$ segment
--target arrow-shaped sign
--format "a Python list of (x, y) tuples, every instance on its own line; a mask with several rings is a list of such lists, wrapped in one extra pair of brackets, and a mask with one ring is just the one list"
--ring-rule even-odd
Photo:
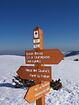
[(50, 91), (50, 82), (46, 81), (42, 83), (37, 85), (33, 86), (30, 88), (29, 89), (24, 97), (24, 99), (30, 103), (35, 101), (36, 100), (37, 100), (42, 97)]
[(59, 49), (47, 49), (41, 50), (37, 49), (39, 50), (27, 50), (25, 54), (26, 63), (29, 64), (57, 64), (64, 58), (64, 54), (62, 53), (61, 52)]
[(17, 73), (20, 77), (22, 79), (28, 79), (29, 81), (29, 79), (37, 81), (51, 81), (51, 67), (49, 66), (37, 66), (39, 67), (35, 66), (22, 66), (18, 69)]

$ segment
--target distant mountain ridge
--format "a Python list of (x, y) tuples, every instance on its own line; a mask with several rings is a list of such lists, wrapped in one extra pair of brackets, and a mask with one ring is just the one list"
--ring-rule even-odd
[(69, 51), (64, 54), (66, 56), (64, 57), (74, 56), (79, 54), (79, 50), (77, 51)]
[(24, 56), (25, 54), (25, 50), (0, 50), (0, 55), (15, 55)]
[[(0, 55), (15, 55), (24, 56), (25, 54), (25, 50), (0, 50)], [(74, 49), (74, 51), (70, 51), (64, 52), (65, 57), (67, 57), (77, 55), (79, 54), (79, 50), (75, 51)]]

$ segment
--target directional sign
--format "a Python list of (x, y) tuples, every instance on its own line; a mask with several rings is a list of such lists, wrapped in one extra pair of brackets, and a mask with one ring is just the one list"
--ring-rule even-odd
[(51, 81), (51, 68), (49, 65), (48, 67), (42, 66), (37, 67), (35, 66), (22, 66), (18, 69), (17, 74), (21, 77), (19, 78), (25, 79), (29, 79), (37, 81)]
[(37, 85), (33, 86), (30, 88), (29, 89), (24, 97), (24, 99), (30, 103), (35, 101), (36, 100), (37, 100), (42, 97), (50, 91), (50, 82), (46, 81), (42, 83)]
[(26, 50), (25, 55), (25, 59), (27, 64), (58, 64), (64, 57), (63, 53), (60, 53), (62, 52), (58, 49), (45, 49), (43, 50)]

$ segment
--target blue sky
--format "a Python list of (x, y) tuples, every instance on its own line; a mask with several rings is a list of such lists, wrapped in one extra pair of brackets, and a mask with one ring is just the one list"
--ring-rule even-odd
[(39, 26), (43, 29), (44, 33), (44, 40), (45, 48), (58, 48), (62, 50), (75, 50), (79, 49), (79, 0), (0, 0), (0, 50), (22, 50), (31, 48), (32, 50), (32, 31), (34, 27)]

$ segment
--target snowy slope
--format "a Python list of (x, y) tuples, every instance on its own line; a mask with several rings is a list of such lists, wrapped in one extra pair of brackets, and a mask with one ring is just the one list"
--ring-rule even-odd
[[(76, 57), (79, 57), (79, 56), (76, 55), (76, 56), (69, 57), (65, 58), (62, 62), (57, 65), (52, 65), (52, 69), (53, 73), (52, 76), (53, 74), (54, 79), (58, 79), (59, 77), (61, 79), (63, 84), (63, 88), (61, 90), (57, 91), (53, 90), (50, 94), (46, 96), (46, 105), (79, 105), (79, 61), (74, 61), (72, 60)], [(23, 98), (27, 89), (16, 89), (12, 86), (11, 81), (14, 75), (16, 75), (16, 70), (22, 65), (24, 65), (24, 57), (20, 56), (4, 55), (2, 56), (1, 54), (0, 59), (0, 105), (35, 105), (35, 103), (30, 104), (26, 102)]]
[(74, 61), (74, 59), (79, 59), (79, 54), (76, 55), (67, 57), (65, 57), (65, 60), (70, 60)]
[(54, 65), (52, 69), (53, 69), (54, 75), (53, 73), (54, 77), (55, 78), (58, 79), (56, 78), (61, 78), (62, 81), (66, 80), (66, 79), (70, 81), (72, 81), (76, 83), (79, 83), (79, 61), (72, 61), (67, 59), (67, 60), (62, 61), (60, 64), (56, 65)]

